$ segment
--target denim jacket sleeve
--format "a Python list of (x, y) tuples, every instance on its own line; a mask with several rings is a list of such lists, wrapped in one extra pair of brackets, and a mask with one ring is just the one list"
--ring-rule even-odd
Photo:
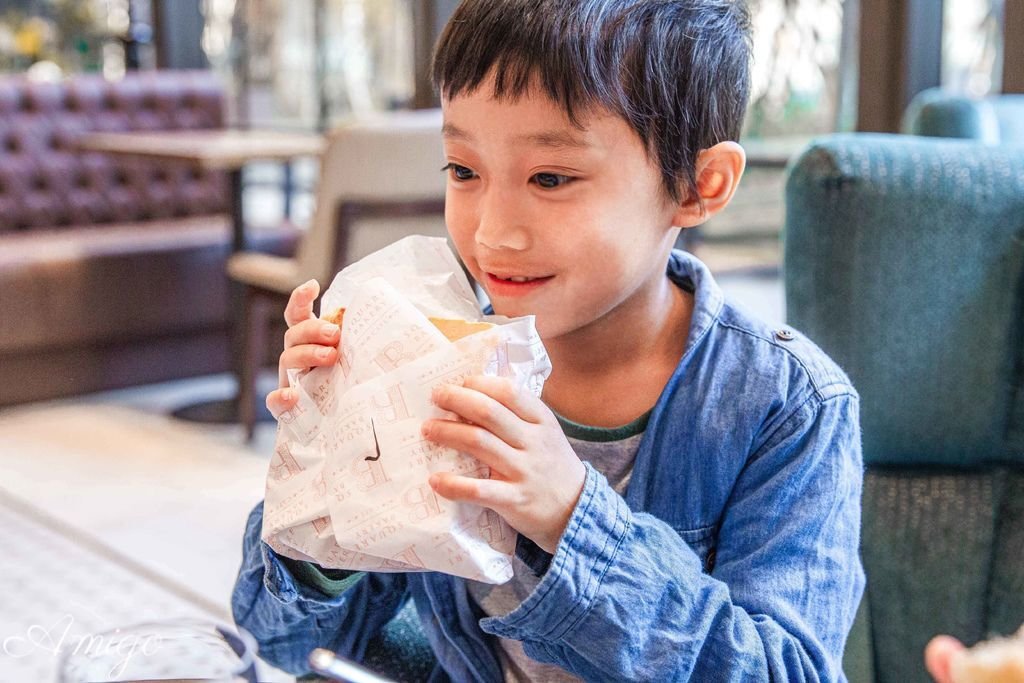
[(633, 511), (589, 465), (584, 489), (547, 572), (533, 593), (510, 614), (481, 621), (484, 631), (524, 641), (525, 651), (534, 659), (557, 664), (588, 680), (842, 681), (841, 654), (865, 583), (858, 555), (862, 472), (857, 395), (848, 387), (827, 398), (817, 393), (801, 403), (772, 433), (763, 435), (737, 478), (720, 524), (715, 568), (709, 576), (698, 556), (669, 525), (651, 515)]
[(244, 535), (242, 564), (233, 590), (231, 605), (235, 622), (253, 635), (259, 646), (259, 655), (273, 665), (296, 675), (308, 673), (307, 655), (316, 647), (325, 647), (350, 658), (361, 659), (369, 642), (398, 611), (406, 600), (406, 575), (401, 573), (368, 573), (344, 593), (331, 597), (296, 579), (279, 557), (261, 539), (263, 505), (261, 501), (250, 514)]

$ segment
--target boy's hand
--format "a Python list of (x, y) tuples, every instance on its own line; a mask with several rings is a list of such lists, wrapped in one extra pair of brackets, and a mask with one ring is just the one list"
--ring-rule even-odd
[(444, 385), (434, 390), (433, 399), (436, 405), (468, 421), (426, 420), (423, 426), (423, 436), (434, 442), (469, 454), (491, 468), (491, 479), (479, 479), (447, 473), (431, 475), (430, 484), (437, 493), (448, 499), (474, 503), (494, 510), (514, 528), (549, 553), (553, 554), (581, 493), (586, 475), (585, 467), (573, 451), (553, 414), (541, 400), (524, 391), (518, 391), (509, 379), (475, 375), (465, 380), (464, 386)]
[(313, 304), (319, 293), (319, 285), (315, 280), (311, 280), (296, 288), (291, 294), (283, 316), (289, 327), (284, 338), (284, 349), (279, 360), (279, 388), (269, 393), (266, 400), (267, 409), (276, 417), (295, 406), (298, 398), (294, 390), (288, 388), (287, 369), (307, 370), (313, 367), (331, 365), (337, 361), (338, 347), (340, 340), (340, 327), (334, 324), (322, 322), (313, 314)]

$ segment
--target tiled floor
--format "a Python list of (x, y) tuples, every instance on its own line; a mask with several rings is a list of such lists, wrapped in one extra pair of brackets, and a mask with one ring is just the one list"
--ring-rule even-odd
[[(0, 535), (5, 553), (0, 554), (0, 575), (18, 585), (15, 603), (0, 597), (0, 640), (11, 637), (32, 643), (19, 656), (0, 650), (0, 681), (54, 680), (50, 677), (23, 674), (54, 670), (59, 654), (52, 647), (34, 642), (41, 633), (52, 645), (54, 630), (73, 625), (69, 638), (155, 618), (201, 615), (230, 623), (228, 600), (240, 559), (240, 538), (247, 513), (261, 497), (273, 427), (261, 426), (259, 448), (242, 448), (239, 427), (200, 427), (168, 418), (169, 409), (192, 397), (216, 396), (231, 391), (230, 377), (211, 377), (0, 411), (0, 457), (4, 464), (0, 498), (21, 515), (0, 515)], [(267, 668), (259, 680), (292, 680)]]
[[(60, 537), (58, 545), (44, 532), (21, 535), (10, 542), (20, 547), (19, 577), (37, 576), (38, 599), (24, 592), (18, 605), (18, 624), (3, 621), (8, 605), (0, 606), (0, 635), (5, 638), (32, 623), (51, 623), (62, 609), (72, 609), (47, 589), (48, 576), (64, 576), (85, 570), (75, 554), (92, 543), (104, 546), (128, 561), (108, 571), (135, 574), (139, 584), (131, 590), (174, 596), (183, 610), (194, 609), (228, 619), (228, 599), (240, 558), (240, 538), (247, 512), (262, 496), (265, 473), (274, 438), (273, 424), (260, 425), (254, 444), (243, 446), (238, 426), (202, 426), (180, 422), (169, 416), (172, 409), (197, 400), (229, 396), (234, 385), (230, 376), (217, 376), (118, 391), (69, 400), (0, 410), (0, 456), (4, 464), (0, 487), (17, 501), (73, 530), (80, 530), (81, 545), (75, 546), (74, 533)], [(782, 322), (785, 318), (781, 286), (777, 277), (723, 276), (718, 279), (729, 296), (770, 322)], [(155, 599), (127, 596), (114, 582), (95, 576), (89, 592), (93, 612), (107, 610), (103, 624), (123, 622), (133, 616), (149, 615)], [(0, 535), (16, 532), (17, 518), (0, 516)], [(4, 671), (5, 660), (0, 656), (0, 681), (25, 680)]]
[[(23, 500), (125, 552), (156, 571), (186, 583), (212, 603), (225, 607), (240, 549), (238, 538), (248, 509), (261, 498), (267, 457), (227, 441), (229, 431), (202, 429), (147, 410), (138, 401), (141, 389), (81, 402), (64, 402), (0, 412), (0, 452), (5, 462), (3, 487)], [(226, 382), (211, 380), (190, 383), (198, 396), (207, 394), (207, 387)], [(164, 385), (145, 389), (155, 395), (178, 387)]]
[[(104, 633), (131, 623), (177, 618), (224, 619), (215, 605), (205, 605), (202, 599), (167, 582), (125, 557), (111, 553), (105, 545), (83, 538), (80, 531), (62, 524), (0, 491), (0, 545), (4, 550), (0, 563), (4, 580), (4, 606), (0, 613), (0, 632), (4, 635), (0, 649), (0, 681), (53, 681), (71, 660), (86, 661), (88, 647), (79, 646), (87, 635)], [(70, 658), (61, 664), (62, 655)]]

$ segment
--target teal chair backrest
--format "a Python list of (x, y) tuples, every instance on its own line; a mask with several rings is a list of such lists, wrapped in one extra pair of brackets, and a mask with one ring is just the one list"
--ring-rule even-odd
[(863, 451), (866, 467), (863, 512), (862, 554), (868, 581), (860, 618), (847, 648), (845, 667), (851, 681), (929, 682), (922, 660), (924, 645), (936, 634), (949, 633), (971, 644), (993, 633), (1010, 633), (1024, 618), (1024, 148), (984, 146), (975, 142), (892, 135), (844, 134), (816, 140), (792, 165), (786, 188), (785, 281), (788, 321), (814, 339), (847, 371), (862, 396)]
[(984, 98), (971, 98), (937, 88), (932, 88), (919, 93), (908, 106), (903, 118), (902, 131), (914, 135), (973, 139), (986, 144), (1024, 144), (1024, 95), (1018, 94), (989, 96)]

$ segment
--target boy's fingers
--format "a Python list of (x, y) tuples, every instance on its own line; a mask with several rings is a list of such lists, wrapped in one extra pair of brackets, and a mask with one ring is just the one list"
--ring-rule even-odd
[(267, 396), (266, 401), (266, 405), (269, 411), (276, 420), (281, 414), (294, 407), (297, 402), (297, 396), (294, 390), (286, 388), (271, 391)]
[(453, 385), (441, 385), (432, 392), (432, 401), (439, 408), (454, 413), (465, 420), (480, 426), (513, 448), (520, 449), (525, 447), (522, 432), (525, 426), (520, 418), (501, 403), (484, 393), (463, 386)]
[(306, 282), (293, 290), (289, 298), (284, 315), (285, 320), (289, 327), (309, 318), (313, 317), (313, 303), (319, 293), (319, 283), (314, 279)]
[(281, 354), (280, 361), (281, 368), (285, 370), (291, 369), (304, 370), (309, 368), (333, 364), (337, 359), (338, 351), (336, 347), (314, 344), (306, 344), (288, 349)]
[(448, 500), (472, 503), (493, 509), (509, 506), (514, 504), (512, 487), (508, 484), (499, 480), (489, 479), (480, 479), (447, 473), (434, 473), (428, 480), (430, 485), (435, 492)]
[(336, 347), (340, 340), (340, 328), (335, 324), (321, 321), (315, 318), (309, 318), (289, 327), (284, 336), (284, 348), (286, 349), (306, 344), (317, 344)]
[(545, 406), (540, 400), (525, 390), (519, 390), (509, 378), (480, 375), (475, 375), (466, 378), (463, 384), (464, 387), (478, 391), (492, 398), (523, 420), (536, 424), (543, 423)]
[(279, 386), (283, 388), (288, 385), (287, 369), (305, 370), (315, 366), (329, 365), (336, 362), (341, 329), (336, 324), (323, 322), (314, 317), (302, 321), (287, 329), (284, 339), (284, 350), (279, 358)]
[(334, 347), (315, 344), (306, 344), (286, 349), (281, 355), (279, 361), (279, 387), (283, 388), (288, 385), (287, 374), (288, 369), (305, 370), (315, 367), (332, 365), (338, 358), (338, 349)]
[(434, 419), (424, 421), (422, 429), (423, 436), (433, 442), (470, 455), (479, 461), (506, 476), (514, 476), (520, 474), (507, 444), (498, 437), (482, 427), (461, 422)]

